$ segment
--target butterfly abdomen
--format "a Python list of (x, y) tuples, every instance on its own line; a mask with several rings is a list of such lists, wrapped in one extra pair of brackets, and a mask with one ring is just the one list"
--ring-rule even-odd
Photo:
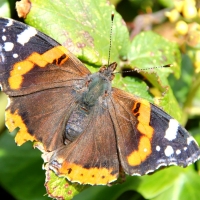
[(85, 128), (88, 123), (88, 117), (89, 113), (88, 113), (83, 110), (79, 108), (77, 108), (77, 109), (73, 111), (66, 125), (65, 134), (66, 139), (72, 142), (73, 141), (83, 132)]

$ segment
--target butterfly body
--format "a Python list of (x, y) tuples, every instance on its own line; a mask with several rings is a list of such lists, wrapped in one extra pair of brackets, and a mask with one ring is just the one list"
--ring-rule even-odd
[(99, 72), (92, 74), (86, 77), (82, 84), (77, 87), (77, 83), (75, 81), (74, 88), (73, 86), (74, 90), (75, 97), (77, 100), (77, 107), (75, 108), (67, 121), (66, 128), (66, 137), (69, 141), (73, 141), (74, 140), (83, 132), (87, 125), (93, 108), (96, 103), (96, 106), (104, 107), (105, 110), (107, 106), (106, 102), (108, 97), (111, 92), (111, 82), (114, 77), (113, 71), (114, 71), (117, 65), (116, 63), (112, 63), (108, 68), (104, 67), (102, 67), (99, 71)]
[(154, 171), (163, 166), (176, 165), (185, 167), (199, 159), (200, 155), (200, 148), (192, 136), (174, 119), (160, 108), (139, 97), (116, 88), (112, 87), (116, 63), (100, 68), (99, 72), (93, 74), (69, 51), (51, 38), (31, 27), (19, 22), (10, 19), (0, 18), (0, 81), (2, 90), (8, 95), (10, 102), (6, 109), (6, 124), (10, 131), (15, 130), (18, 126), (19, 130), (15, 138), (16, 143), (20, 145), (29, 140), (40, 142), (43, 146), (42, 152), (47, 155), (44, 159), (47, 164), (45, 169), (52, 170), (59, 176), (63, 176), (74, 182), (78, 182), (82, 184), (92, 184), (105, 185), (117, 180), (121, 171), (129, 175), (143, 175)]

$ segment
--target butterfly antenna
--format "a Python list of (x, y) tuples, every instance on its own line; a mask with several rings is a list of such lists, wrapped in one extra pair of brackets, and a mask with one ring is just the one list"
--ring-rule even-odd
[[(146, 68), (142, 69), (138, 69), (138, 68), (130, 70), (124, 71), (123, 72), (123, 73), (127, 73), (135, 71), (139, 72), (142, 71), (150, 70), (154, 69), (163, 68), (171, 67), (174, 65), (170, 64), (165, 65), (161, 66)], [(115, 73), (119, 73), (121, 72), (117, 72)]]
[(111, 23), (110, 36), (110, 43), (109, 41), (110, 45), (109, 43), (109, 49), (108, 62), (108, 67), (110, 63), (110, 55), (112, 43), (112, 32), (113, 26), (114, 16), (114, 12), (112, 12), (111, 17)]

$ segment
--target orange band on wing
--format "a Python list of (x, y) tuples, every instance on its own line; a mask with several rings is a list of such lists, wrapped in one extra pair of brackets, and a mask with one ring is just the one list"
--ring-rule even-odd
[(21, 84), (23, 81), (23, 75), (30, 71), (34, 67), (34, 63), (30, 62), (31, 61), (24, 60), (24, 61), (16, 63), (13, 68), (14, 69), (10, 72), (10, 76), (8, 80), (10, 88), (13, 89), (19, 89)]
[[(41, 55), (35, 52), (33, 53), (28, 57), (24, 60), (15, 64), (13, 67), (12, 71), (10, 72), (10, 76), (8, 80), (10, 88), (13, 89), (20, 89), (20, 87), (23, 81), (23, 75), (24, 75), (34, 68), (35, 64), (36, 65), (39, 67), (45, 67), (47, 64), (52, 63), (55, 61), (57, 65), (62, 65), (68, 58), (67, 53), (67, 49), (62, 46), (57, 46), (49, 50)], [(60, 63), (58, 60), (63, 56), (65, 56), (61, 59)]]
[(141, 164), (141, 162), (145, 161), (148, 156), (150, 155), (152, 150), (151, 149), (151, 144), (149, 138), (145, 137), (147, 136), (143, 136), (140, 138), (138, 150), (137, 151), (133, 151), (127, 158), (128, 162), (129, 165), (134, 166)]
[(137, 128), (141, 133), (145, 135), (149, 138), (151, 139), (153, 135), (154, 130), (153, 129), (149, 124), (150, 124), (150, 120), (151, 112), (150, 104), (149, 102), (145, 100), (141, 100), (139, 111), (138, 110), (139, 115), (137, 119), (138, 119), (138, 124)]
[(133, 151), (132, 153), (127, 156), (127, 158), (129, 165), (134, 166), (140, 165), (143, 161), (145, 161), (150, 154), (151, 154), (152, 150), (151, 146), (151, 142), (150, 142), (153, 136), (154, 130), (150, 125), (151, 110), (149, 101), (144, 100), (142, 100), (135, 103), (134, 106), (132, 110), (133, 114), (137, 117), (138, 122), (137, 126), (137, 130), (141, 133), (141, 135), (138, 145), (139, 145), (137, 150)]
[(11, 110), (7, 110), (5, 114), (6, 118), (6, 125), (11, 133), (15, 128), (19, 127), (20, 129), (17, 134), (15, 138), (15, 142), (20, 146), (21, 145), (27, 141), (36, 141), (35, 137), (28, 133), (28, 130), (20, 115), (18, 115), (18, 111), (14, 111), (16, 112), (12, 114), (10, 111)]
[(89, 184), (94, 185), (96, 184), (101, 185), (105, 185), (116, 180), (117, 180), (118, 174), (117, 172), (115, 175), (110, 174), (112, 173), (112, 169), (108, 169), (103, 167), (102, 168), (98, 168), (96, 167), (87, 169), (82, 167), (81, 165), (77, 165), (73, 163), (71, 163), (63, 162), (62, 166), (59, 170), (60, 175), (66, 175), (66, 176), (70, 181), (74, 182), (78, 182), (82, 184)]

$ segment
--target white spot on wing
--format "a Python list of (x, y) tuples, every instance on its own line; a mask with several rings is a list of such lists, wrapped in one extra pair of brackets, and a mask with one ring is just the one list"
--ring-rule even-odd
[(3, 32), (7, 31), (5, 30), (7, 29), (3, 28)]
[(156, 146), (156, 151), (160, 151), (160, 146)]
[(3, 41), (6, 41), (6, 36), (3, 35), (2, 38)]
[(17, 38), (17, 42), (23, 45), (28, 42), (31, 38), (32, 37), (36, 35), (37, 34), (37, 30), (36, 29), (32, 27), (29, 27), (26, 29), (21, 33), (17, 35), (18, 39)]
[(19, 57), (18, 56), (18, 54), (14, 53), (13, 56), (15, 58)]
[(178, 149), (177, 151), (176, 149), (176, 153), (178, 156), (181, 152), (182, 151)]
[(144, 152), (147, 152), (147, 150), (148, 149), (144, 148)]
[(189, 145), (193, 140), (193, 138), (191, 136), (187, 138), (187, 145)]
[(11, 42), (6, 42), (5, 41), (4, 46), (3, 48), (6, 50), (4, 51), (12, 51), (12, 50), (14, 46), (15, 45)]
[(164, 136), (167, 140), (171, 141), (175, 139), (176, 138), (179, 125), (178, 121), (174, 119), (170, 119), (169, 121), (168, 128), (165, 133), (165, 136)]
[(187, 147), (184, 147), (185, 152), (187, 149)]
[(163, 166), (167, 166), (167, 164), (166, 163), (162, 163), (160, 164), (155, 168), (157, 169)]
[(156, 170), (151, 169), (153, 170), (148, 170), (148, 171), (144, 173), (147, 174), (154, 172)]
[(168, 145), (165, 150), (166, 151), (164, 151), (166, 156), (169, 157), (174, 153), (174, 151), (172, 147)]
[(6, 25), (6, 26), (10, 26), (13, 25), (13, 20), (9, 19), (7, 24)]
[(178, 163), (175, 161), (171, 161), (168, 165), (176, 165), (177, 167)]
[(135, 173), (131, 174), (131, 176), (140, 176), (142, 175), (138, 173)]

